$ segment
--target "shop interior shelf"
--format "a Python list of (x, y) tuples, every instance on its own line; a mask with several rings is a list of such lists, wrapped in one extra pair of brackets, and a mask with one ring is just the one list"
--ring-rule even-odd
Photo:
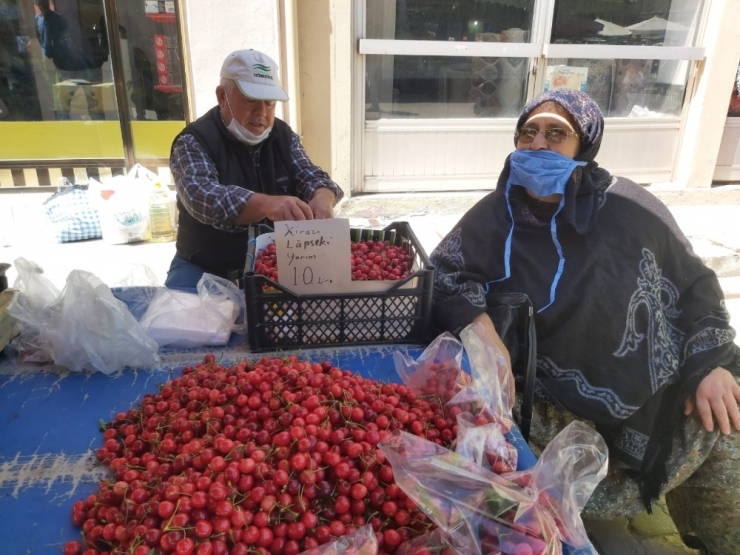
[(176, 18), (174, 13), (147, 13), (146, 16), (151, 19), (159, 23), (176, 23)]
[(176, 85), (158, 85), (154, 87), (154, 89), (167, 93), (181, 93), (182, 91), (182, 86)]

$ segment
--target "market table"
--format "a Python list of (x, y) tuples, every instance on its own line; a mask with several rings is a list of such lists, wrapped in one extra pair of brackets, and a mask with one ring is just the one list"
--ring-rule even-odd
[[(293, 354), (315, 361), (327, 360), (341, 368), (357, 370), (364, 376), (383, 381), (398, 381), (392, 353), (400, 351), (416, 359), (424, 347), (411, 345), (347, 347), (260, 354), (248, 353), (243, 336), (234, 336), (227, 347), (161, 351), (161, 363), (153, 366), (124, 370), (109, 376), (99, 373), (75, 373), (50, 365), (23, 364), (6, 354), (0, 354), (0, 516), (1, 554), (60, 554), (65, 542), (80, 537), (71, 520), (71, 508), (74, 502), (96, 491), (100, 480), (109, 476), (107, 468), (96, 463), (93, 451), (103, 443), (98, 423), (110, 421), (117, 413), (133, 407), (146, 393), (155, 393), (159, 385), (179, 375), (183, 366), (201, 361), (205, 353), (212, 352), (225, 363)], [(535, 461), (519, 435), (515, 440), (523, 457), (519, 464), (529, 466)]]

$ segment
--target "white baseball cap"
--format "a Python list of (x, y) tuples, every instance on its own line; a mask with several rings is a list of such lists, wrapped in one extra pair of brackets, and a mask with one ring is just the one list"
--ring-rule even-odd
[(220, 78), (234, 80), (242, 94), (252, 99), (260, 100), (288, 101), (288, 94), (282, 89), (277, 71), (277, 64), (268, 56), (254, 49), (235, 51), (228, 55), (221, 68)]

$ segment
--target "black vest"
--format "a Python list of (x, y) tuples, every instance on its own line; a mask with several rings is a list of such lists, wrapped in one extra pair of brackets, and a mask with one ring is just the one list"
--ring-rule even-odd
[[(259, 193), (275, 195), (296, 195), (295, 178), (291, 161), (291, 128), (276, 117), (270, 136), (257, 147), (251, 148), (244, 145), (231, 134), (223, 123), (220, 113), (220, 108), (216, 106), (203, 116), (187, 126), (178, 136), (190, 134), (204, 147), (217, 169), (220, 183), (226, 185), (237, 185)], [(224, 277), (232, 270), (243, 271), (246, 259), (248, 235), (247, 230), (235, 233), (219, 230), (194, 218), (183, 205), (178, 195), (177, 203), (179, 216), (176, 248), (177, 256), (200, 266), (209, 273)]]

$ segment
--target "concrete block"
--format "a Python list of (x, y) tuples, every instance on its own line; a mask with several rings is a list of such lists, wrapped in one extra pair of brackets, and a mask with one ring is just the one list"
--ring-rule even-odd
[(689, 548), (685, 546), (678, 536), (672, 536), (660, 538), (649, 538), (644, 540), (643, 545), (645, 555), (699, 555), (698, 551)]
[(663, 501), (653, 503), (653, 511), (651, 515), (645, 511), (629, 519), (630, 525), (630, 530), (636, 535), (647, 538), (674, 535), (678, 533), (674, 524)]

